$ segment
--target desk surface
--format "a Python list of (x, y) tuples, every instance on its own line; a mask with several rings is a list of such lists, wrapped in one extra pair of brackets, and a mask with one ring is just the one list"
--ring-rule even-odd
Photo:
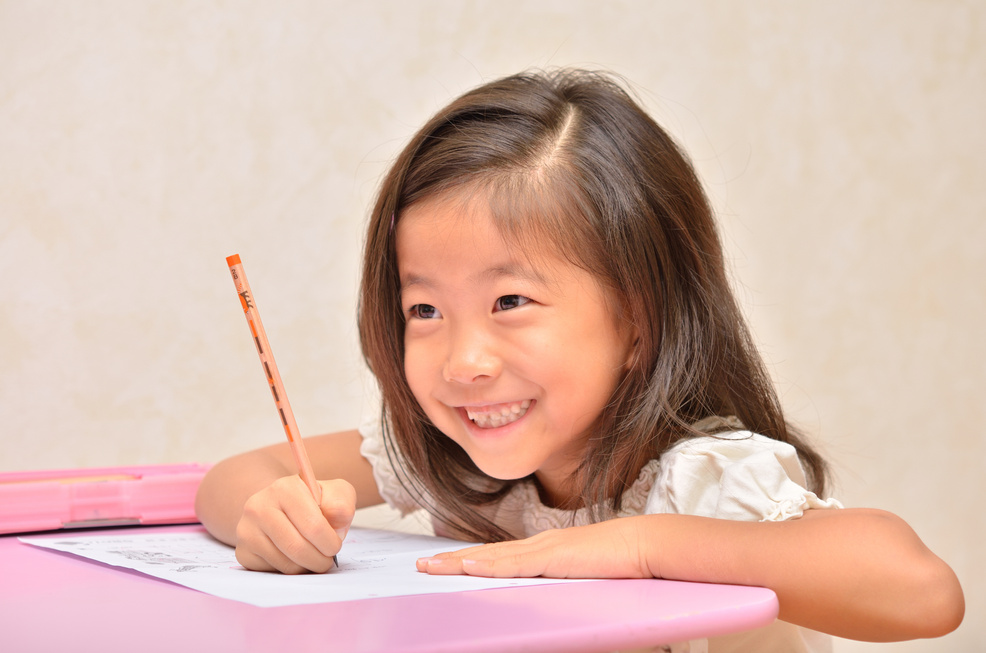
[[(747, 630), (773, 623), (778, 609), (776, 596), (769, 589), (654, 580), (619, 580), (377, 599), (354, 602), (262, 608), (205, 594), (135, 572), (20, 543), (14, 535), (0, 536), (0, 650), (21, 652), (67, 650), (133, 651), (223, 651), (264, 652), (286, 649), (298, 653), (319, 651), (473, 653), (515, 651), (559, 651), (587, 653), (668, 643)], [(164, 532), (195, 527), (154, 527)]]

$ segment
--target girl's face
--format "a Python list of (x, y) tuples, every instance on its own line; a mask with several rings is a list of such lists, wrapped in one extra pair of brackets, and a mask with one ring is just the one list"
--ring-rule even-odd
[(483, 472), (497, 479), (518, 479), (535, 473), (551, 504), (564, 505), (571, 496), (567, 481), (579, 463), (589, 435), (588, 430), (609, 401), (628, 364), (635, 339), (632, 330), (620, 324), (609, 297), (590, 274), (554, 255), (531, 257), (501, 237), (482, 198), (471, 201), (441, 195), (418, 202), (404, 212), (397, 226), (396, 241), (402, 304), (405, 317), (405, 372), (411, 391), (435, 426), (461, 446)]

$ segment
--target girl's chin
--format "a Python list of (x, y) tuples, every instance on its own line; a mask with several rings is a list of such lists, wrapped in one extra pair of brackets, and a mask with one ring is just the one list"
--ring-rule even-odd
[(471, 459), (484, 474), (489, 477), (501, 481), (510, 481), (523, 479), (532, 475), (536, 470), (518, 467), (516, 461), (490, 460), (471, 456)]
[(522, 451), (518, 449), (519, 440), (514, 437), (522, 426), (522, 419), (505, 426), (490, 428), (481, 428), (470, 421), (465, 427), (466, 432), (459, 443), (479, 469), (486, 475), (499, 480), (514, 480), (527, 477), (536, 470), (527, 468), (521, 458)]

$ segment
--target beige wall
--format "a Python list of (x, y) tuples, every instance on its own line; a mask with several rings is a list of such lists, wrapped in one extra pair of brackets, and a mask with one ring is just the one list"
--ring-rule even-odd
[[(986, 404), (984, 166), (986, 99), (986, 5), (974, 1), (788, 2), (413, 2), (0, 2), (0, 470), (192, 461), (208, 462), (282, 437), (223, 259), (238, 251), (246, 265), (301, 426), (308, 433), (351, 427), (371, 405), (354, 337), (354, 295), (363, 221), (380, 173), (415, 127), (451, 96), (484, 80), (528, 67), (573, 64), (616, 69), (635, 83), (648, 107), (690, 150), (720, 214), (740, 294), (791, 414), (816, 434), (838, 468), (837, 492), (847, 504), (884, 507), (899, 513), (960, 573), (970, 608), (963, 628), (942, 642), (885, 646), (885, 651), (986, 650), (986, 575), (982, 560)], [(839, 642), (839, 651), (877, 650), (868, 645)]]

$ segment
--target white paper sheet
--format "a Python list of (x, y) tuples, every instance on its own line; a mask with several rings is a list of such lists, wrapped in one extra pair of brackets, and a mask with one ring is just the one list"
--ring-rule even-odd
[(469, 544), (443, 538), (353, 527), (350, 531), (340, 556), (340, 567), (326, 574), (288, 575), (247, 571), (237, 563), (232, 548), (218, 542), (202, 532), (182, 533), (159, 533), (135, 531), (126, 534), (88, 535), (54, 538), (21, 537), (20, 541), (36, 546), (66, 552), (115, 566), (131, 569), (213, 595), (262, 607), (344, 601), (383, 597), (460, 591), (575, 581), (552, 579), (492, 579), (463, 576), (431, 576), (415, 571), (416, 558), (463, 548)]

